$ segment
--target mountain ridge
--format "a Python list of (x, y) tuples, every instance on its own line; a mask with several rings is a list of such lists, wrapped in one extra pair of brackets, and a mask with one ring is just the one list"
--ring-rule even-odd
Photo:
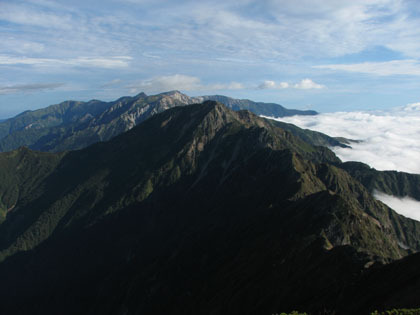
[(355, 178), (365, 185), (372, 193), (376, 190), (380, 191), (384, 193), (398, 197), (404, 197), (408, 196), (417, 200), (420, 201), (420, 174), (412, 174), (404, 172), (394, 171), (379, 171), (361, 162), (347, 162), (339, 165)]
[(208, 95), (204, 96), (200, 96), (192, 98), (198, 103), (201, 103), (208, 100), (220, 102), (229, 108), (235, 110), (249, 110), (254, 113), (258, 115), (270, 116), (275, 118), (288, 116), (299, 115), (317, 115), (318, 113), (312, 110), (300, 110), (288, 109), (278, 104), (272, 103), (256, 102), (246, 99), (236, 99), (229, 97), (221, 95)]
[[(420, 250), (420, 223), (400, 216), (372, 197), (367, 189), (344, 170), (331, 164), (339, 162), (333, 153), (326, 148), (313, 146), (273, 123), (246, 111), (235, 112), (214, 101), (196, 105), (175, 107), (153, 116), (130, 130), (106, 142), (101, 142), (81, 150), (62, 153), (56, 165), (37, 187), (43, 194), (26, 194), (0, 226), (2, 261), (0, 265), (0, 275), (4, 284), (0, 289), (0, 307), (5, 313), (60, 314), (89, 313), (114, 314), (163, 313), (184, 314), (210, 313), (229, 314), (262, 314), (297, 308), (313, 312), (325, 309), (345, 311), (351, 304), (345, 301), (338, 305), (340, 294), (350, 283), (356, 283), (370, 267), (394, 261)], [(1, 168), (0, 175), (12, 170)], [(27, 149), (28, 154), (38, 154)]]
[[(96, 142), (108, 140), (113, 137), (132, 128), (151, 116), (172, 107), (189, 105), (202, 102), (201, 98), (190, 97), (177, 91), (171, 91), (147, 97), (143, 92), (133, 97), (122, 97), (112, 102), (104, 102), (93, 100), (86, 102), (68, 101), (39, 110), (24, 112), (4, 122), (0, 122), (0, 151), (9, 151), (23, 145), (35, 150), (54, 152), (68, 150), (80, 149)], [(273, 116), (305, 113), (301, 111), (289, 111), (277, 104), (255, 103), (248, 100), (237, 100), (228, 98), (224, 100), (235, 101), (235, 109), (250, 109), (258, 114), (260, 112), (269, 113)]]

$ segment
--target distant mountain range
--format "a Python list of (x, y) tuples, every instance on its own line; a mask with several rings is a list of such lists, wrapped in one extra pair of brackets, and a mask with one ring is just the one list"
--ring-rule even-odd
[(258, 115), (260, 115), (278, 118), (279, 117), (283, 117), (297, 115), (317, 115), (318, 113), (312, 110), (302, 110), (288, 109), (278, 104), (272, 103), (254, 102), (250, 100), (242, 99), (236, 99), (220, 95), (213, 95), (211, 96), (206, 96), (194, 97), (193, 99), (195, 103), (201, 103), (208, 100), (215, 101), (223, 104), (229, 108), (236, 111), (241, 110), (248, 110)]
[[(247, 100), (240, 100), (218, 95), (214, 96), (190, 97), (177, 91), (173, 91), (151, 96), (142, 93), (134, 97), (124, 97), (112, 102), (103, 102), (96, 100), (86, 102), (68, 101), (41, 109), (33, 111), (28, 111), (0, 123), (0, 152), (11, 151), (23, 145), (35, 150), (55, 152), (67, 150), (81, 149), (91, 144), (101, 141), (105, 141), (132, 128), (153, 115), (173, 107), (201, 103), (206, 100), (216, 100), (235, 110), (247, 109), (258, 115), (263, 115), (275, 117), (280, 117), (294, 115), (316, 115), (316, 111), (303, 111), (287, 109), (280, 105), (269, 103), (258, 103)], [(321, 136), (329, 142), (339, 143), (339, 141)]]
[[(117, 117), (113, 128), (104, 127), (102, 135), (109, 135), (118, 129), (120, 134), (105, 142), (100, 142), (80, 150), (59, 153), (37, 152), (24, 147), (0, 155), (0, 194), (3, 220), (0, 226), (0, 313), (6, 314), (273, 314), (297, 309), (315, 314), (366, 314), (371, 310), (398, 307), (419, 307), (420, 273), (418, 268), (420, 244), (420, 222), (403, 217), (372, 197), (369, 188), (382, 183), (392, 192), (397, 189), (394, 180), (407, 180), (413, 184), (412, 194), (418, 194), (414, 178), (375, 171), (365, 165), (342, 163), (327, 147), (314, 145), (318, 138), (298, 128), (259, 117), (249, 111), (233, 111), (221, 103), (210, 101), (188, 106), (176, 106), (152, 115), (141, 123), (131, 113), (151, 111), (177, 99), (182, 104), (183, 95), (176, 93), (176, 98), (160, 95), (151, 97), (139, 96), (135, 102), (156, 101), (157, 106), (132, 107), (132, 98), (119, 100), (112, 107), (96, 101), (86, 103), (100, 118), (87, 118), (93, 126), (110, 126), (111, 117)], [(76, 104), (73, 110), (57, 119), (71, 123), (78, 113)], [(54, 120), (48, 116), (37, 117), (47, 125)], [(122, 133), (128, 120), (132, 123), (130, 130)]]

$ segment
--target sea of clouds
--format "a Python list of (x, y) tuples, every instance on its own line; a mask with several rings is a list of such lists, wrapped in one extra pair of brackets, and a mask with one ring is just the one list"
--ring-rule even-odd
[(416, 200), (409, 197), (404, 197), (400, 198), (393, 196), (388, 195), (383, 193), (379, 191), (375, 191), (373, 195), (378, 200), (384, 203), (396, 211), (400, 214), (413, 219), (420, 221), (420, 202)]
[[(363, 162), (379, 170), (396, 170), (411, 173), (420, 174), (420, 102), (386, 111), (367, 111), (324, 113), (314, 116), (294, 116), (275, 119), (294, 124), (302, 128), (318, 131), (334, 137), (342, 137), (361, 141), (351, 143), (351, 148), (345, 148), (335, 147), (331, 148), (342, 161), (358, 161)], [(374, 196), (401, 214), (420, 221), (420, 202), (409, 198), (399, 198), (376, 192)]]

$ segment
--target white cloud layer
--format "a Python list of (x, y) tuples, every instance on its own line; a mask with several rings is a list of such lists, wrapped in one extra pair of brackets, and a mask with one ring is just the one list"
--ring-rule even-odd
[(299, 83), (293, 84), (287, 82), (283, 82), (275, 83), (277, 82), (271, 80), (267, 80), (262, 83), (258, 85), (258, 89), (286, 89), (291, 88), (308, 90), (306, 89), (321, 89), (325, 88), (325, 86), (314, 82), (314, 81), (308, 78), (304, 78), (306, 79), (302, 79)]
[(382, 202), (387, 205), (398, 213), (404, 216), (411, 218), (415, 220), (420, 221), (420, 202), (416, 200), (409, 197), (405, 197), (401, 198), (390, 195), (385, 194), (381, 192), (375, 191), (374, 193), (374, 197)]
[(278, 120), (294, 124), (302, 128), (316, 130), (335, 137), (343, 137), (356, 140), (361, 140), (361, 143), (351, 143), (352, 148), (342, 148), (336, 147), (332, 148), (339, 158), (345, 161), (361, 161), (379, 170), (395, 170), (420, 174), (420, 103), (415, 103), (386, 112), (346, 112), (326, 113), (313, 116), (296, 116), (280, 118)]
[(214, 90), (236, 90), (245, 88), (243, 85), (237, 82), (233, 82), (226, 84), (221, 83), (209, 84), (202, 84), (200, 78), (193, 76), (178, 74), (174, 75), (164, 76), (159, 76), (152, 78), (144, 80), (136, 84), (133, 84), (129, 86), (131, 93), (137, 93), (143, 91), (151, 93), (159, 92), (163, 92), (173, 90), (191, 91)]

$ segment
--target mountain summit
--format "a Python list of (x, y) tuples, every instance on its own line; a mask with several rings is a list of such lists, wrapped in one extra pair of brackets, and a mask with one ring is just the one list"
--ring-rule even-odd
[[(372, 271), (383, 275), (383, 266), (420, 250), (420, 223), (403, 217), (374, 199), (365, 187), (340, 167), (340, 162), (328, 148), (314, 146), (275, 124), (248, 111), (233, 111), (213, 100), (201, 104), (174, 107), (151, 117), (132, 129), (106, 142), (98, 143), (82, 150), (58, 154), (34, 152), (25, 148), (0, 154), (0, 162), (11, 167), (0, 167), (0, 176), (14, 183), (14, 193), (8, 192), (8, 185), (0, 186), (0, 196), (10, 196), (2, 202), (8, 210), (0, 227), (0, 279), (0, 309), (5, 314), (201, 314), (270, 314), (286, 310), (299, 309), (314, 312), (330, 310), (343, 314), (355, 314), (386, 303), (386, 298), (378, 298), (374, 304), (346, 300), (346, 293), (356, 291), (360, 282), (369, 286), (369, 278), (363, 278)], [(382, 288), (381, 294), (392, 301), (395, 291)], [(13, 175), (16, 169), (25, 169), (26, 178)], [(374, 292), (364, 290), (365, 298)]]

